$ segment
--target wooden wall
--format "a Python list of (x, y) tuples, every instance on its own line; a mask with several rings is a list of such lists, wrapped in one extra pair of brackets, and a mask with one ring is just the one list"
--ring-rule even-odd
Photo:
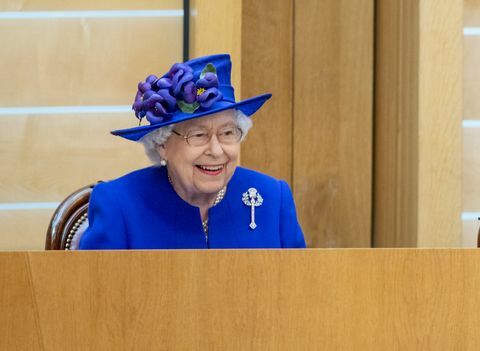
[(227, 53), (231, 55), (232, 63), (232, 83), (235, 88), (235, 96), (241, 96), (241, 47), (240, 43), (242, 23), (241, 13), (243, 4), (242, 1), (224, 1), (190, 0), (190, 54), (191, 58), (208, 55), (223, 53)]
[(294, 70), (294, 1), (244, 1), (242, 15), (242, 99), (269, 92), (274, 95), (254, 117), (254, 127), (242, 147), (242, 164), (262, 171), (293, 184), (293, 125), (294, 118), (293, 109), (294, 103), (293, 96), (295, 83)]
[(432, 0), (413, 1), (388, 0), (376, 2), (375, 110), (374, 209), (374, 246), (400, 247), (405, 246), (459, 246), (461, 242), (461, 161), (462, 139), (461, 131), (462, 105), (462, 18), (463, 1), (459, 0), (440, 2)]
[[(0, 16), (12, 12), (33, 13), (33, 18), (0, 18), (0, 36), (2, 59), (0, 67), (0, 219), (0, 249), (43, 249), (46, 229), (53, 211), (53, 205), (78, 188), (101, 179), (110, 179), (149, 164), (141, 146), (110, 135), (109, 130), (138, 125), (137, 121), (129, 109), (135, 95), (137, 82), (151, 73), (164, 73), (174, 61), (182, 61), (182, 1), (128, 1), (124, 0), (106, 1), (11, 1), (0, 2)], [(61, 18), (53, 16), (59, 10), (71, 15), (73, 11), (152, 10), (180, 10), (180, 16), (168, 17), (83, 17)], [(104, 106), (108, 108), (124, 106), (124, 112), (68, 113), (55, 113), (55, 107), (79, 107)], [(35, 18), (39, 11), (47, 11), (51, 18)], [(14, 110), (10, 108), (36, 108), (32, 111)], [(36, 107), (50, 107), (45, 114)]]
[(372, 105), (373, 75), (373, 0), (339, 2), (332, 0), (328, 1), (243, 1), (242, 46), (242, 94), (243, 98), (267, 91), (273, 93), (273, 98), (254, 118), (254, 127), (242, 149), (242, 164), (289, 181), (293, 189), (300, 221), (310, 247), (369, 247), (371, 242)]
[[(273, 98), (254, 116), (254, 126), (242, 148), (242, 164), (288, 181), (293, 190), (300, 220), (310, 247), (427, 246), (455, 246), (460, 244), (461, 142), (461, 0), (438, 4), (432, 0), (387, 1), (241, 0), (229, 1), (191, 0), (191, 57), (228, 51), (233, 59), (233, 78), (237, 98), (246, 98), (265, 92), (273, 92)], [(3, 56), (0, 107), (127, 105), (131, 103), (137, 81), (151, 72), (164, 72), (172, 62), (181, 61), (181, 18), (102, 18), (0, 20)], [(101, 179), (109, 179), (148, 164), (141, 147), (108, 135), (111, 129), (133, 126), (132, 113), (126, 112), (71, 114), (8, 113), (1, 116), (0, 140), (2, 164), (0, 198), (1, 204), (57, 202), (79, 186)], [(42, 249), (45, 229), (53, 209), (0, 211), (0, 249)], [(151, 9), (182, 9), (181, 1), (158, 2), (125, 0), (69, 3), (54, 0), (21, 2), (12, 0), (1, 4), (0, 11)], [(475, 178), (467, 171), (465, 177)]]
[(463, 117), (464, 121), (463, 136), (463, 202), (462, 207), (464, 214), (463, 219), (463, 246), (475, 247), (477, 240), (477, 231), (480, 224), (478, 220), (480, 216), (480, 187), (478, 186), (480, 177), (480, 87), (480, 72), (479, 68), (480, 56), (480, 0), (465, 0), (464, 9), (464, 26), (467, 30), (464, 36), (464, 44), (463, 48), (464, 56), (463, 88), (464, 100), (463, 98), (464, 106)]

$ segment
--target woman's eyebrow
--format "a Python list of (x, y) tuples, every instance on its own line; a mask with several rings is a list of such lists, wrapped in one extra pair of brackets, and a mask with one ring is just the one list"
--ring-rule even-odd
[[(196, 126), (192, 126), (188, 128), (187, 127), (187, 131), (189, 131), (197, 129), (207, 130), (211, 130), (211, 128), (207, 126), (201, 125), (194, 125)], [(233, 126), (237, 125), (233, 122), (229, 122), (231, 121), (227, 122), (218, 126), (217, 129), (219, 129), (228, 126)]]
[(209, 130), (209, 128), (205, 126), (195, 125), (197, 126), (192, 126), (186, 129), (187, 132), (194, 130)]

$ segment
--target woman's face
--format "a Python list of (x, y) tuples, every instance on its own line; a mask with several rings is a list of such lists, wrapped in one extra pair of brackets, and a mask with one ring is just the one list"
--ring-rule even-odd
[(186, 200), (200, 199), (205, 196), (216, 195), (230, 180), (237, 164), (240, 147), (240, 142), (228, 145), (221, 144), (217, 138), (217, 132), (229, 126), (235, 126), (234, 110), (227, 110), (212, 115), (190, 120), (176, 124), (173, 130), (182, 135), (190, 135), (195, 132), (208, 130), (212, 135), (211, 139), (206, 145), (198, 146), (189, 145), (183, 137), (172, 133), (165, 143), (157, 148), (161, 157), (167, 161), (168, 172), (176, 191)]

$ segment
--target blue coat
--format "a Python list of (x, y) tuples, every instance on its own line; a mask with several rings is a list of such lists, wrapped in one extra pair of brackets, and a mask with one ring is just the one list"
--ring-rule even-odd
[[(303, 234), (297, 219), (293, 198), (287, 183), (248, 169), (237, 167), (228, 185), (224, 199), (217, 205), (209, 209), (209, 233), (207, 241), (203, 231), (199, 208), (189, 205), (176, 194), (168, 180), (165, 167), (151, 167), (135, 171), (115, 180), (98, 184), (93, 190), (89, 207), (89, 227), (81, 239), (80, 249), (195, 249), (218, 248), (305, 248), (305, 243)], [(256, 188), (263, 199), (263, 204), (255, 209), (255, 221), (257, 226), (253, 231), (250, 227), (251, 208), (243, 203), (242, 194), (252, 187)]]

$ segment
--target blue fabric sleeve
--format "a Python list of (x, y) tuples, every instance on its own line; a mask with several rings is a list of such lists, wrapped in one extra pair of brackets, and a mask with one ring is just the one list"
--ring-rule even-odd
[(281, 196), (280, 223), (280, 232), (283, 248), (305, 248), (306, 245), (302, 230), (297, 219), (296, 210), (292, 194), (288, 184), (284, 181), (280, 180)]
[(126, 233), (121, 208), (119, 207), (111, 188), (108, 183), (101, 183), (96, 185), (92, 192), (89, 204), (88, 214), (89, 226), (80, 240), (79, 249), (84, 250), (127, 249), (128, 245), (126, 237)]

